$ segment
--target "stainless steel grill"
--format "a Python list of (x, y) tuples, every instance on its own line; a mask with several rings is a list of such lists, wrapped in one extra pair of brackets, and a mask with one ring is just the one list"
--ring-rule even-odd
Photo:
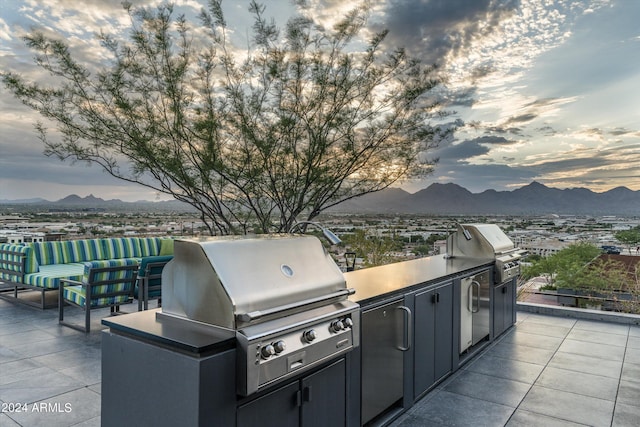
[(495, 283), (502, 283), (520, 274), (520, 260), (526, 252), (516, 247), (504, 232), (496, 224), (459, 224), (457, 231), (449, 236), (447, 240), (447, 253), (449, 257), (467, 257), (487, 260), (487, 262), (495, 261), (494, 278)]
[(238, 394), (248, 395), (276, 382), (312, 368), (350, 350), (359, 345), (359, 306), (346, 298), (354, 291), (347, 288), (343, 275), (317, 238), (310, 236), (286, 235), (272, 235), (261, 237), (227, 237), (198, 240), (179, 240), (175, 241), (174, 258), (163, 270), (163, 309), (158, 315), (169, 321), (184, 321), (235, 330), (237, 341)]

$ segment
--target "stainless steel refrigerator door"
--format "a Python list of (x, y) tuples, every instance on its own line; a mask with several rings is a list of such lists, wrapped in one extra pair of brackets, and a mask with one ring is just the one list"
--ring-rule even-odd
[(473, 277), (466, 277), (461, 280), (460, 305), (460, 353), (461, 353), (468, 349), (473, 344), (473, 313), (474, 307), (473, 284)]
[(410, 348), (410, 335), (411, 313), (408, 308), (404, 307), (402, 299), (363, 312), (361, 320), (362, 383), (362, 424), (366, 423), (387, 409), (396, 402), (403, 397), (403, 352)]
[(473, 315), (473, 339), (472, 344), (474, 345), (481, 341), (490, 334), (490, 273), (488, 270), (473, 276), (474, 288), (474, 307), (475, 307)]
[(472, 276), (462, 278), (460, 282), (461, 289), (460, 298), (460, 353), (462, 353), (488, 336), (490, 332), (490, 272), (487, 270)]

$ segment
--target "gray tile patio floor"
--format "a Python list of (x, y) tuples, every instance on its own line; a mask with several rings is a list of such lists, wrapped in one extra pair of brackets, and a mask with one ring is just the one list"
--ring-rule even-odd
[[(640, 327), (593, 321), (569, 319), (519, 312), (517, 325), (439, 386), (394, 422), (392, 426), (570, 426), (581, 425), (604, 426), (640, 426)], [(41, 311), (0, 300), (0, 404), (6, 411), (0, 414), (0, 426), (100, 426), (100, 347), (101, 333), (100, 316), (108, 316), (108, 309), (94, 316), (92, 333), (88, 336), (66, 327), (58, 327), (56, 310)], [(81, 312), (69, 307), (64, 318), (82, 321)], [(125, 306), (128, 312), (135, 310), (135, 305)], [(10, 404), (21, 404), (17, 409)]]
[(422, 426), (577, 426), (640, 426), (640, 327), (595, 321), (581, 320), (518, 312), (517, 325), (493, 343), (479, 355), (446, 380), (391, 425), (395, 427)]

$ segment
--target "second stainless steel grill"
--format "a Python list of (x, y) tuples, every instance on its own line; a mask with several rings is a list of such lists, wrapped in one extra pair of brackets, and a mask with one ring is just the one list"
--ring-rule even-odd
[(163, 275), (163, 308), (159, 315), (169, 321), (184, 321), (235, 330), (237, 341), (238, 394), (248, 395), (278, 381), (309, 369), (348, 351), (359, 345), (359, 306), (346, 299), (351, 293), (340, 270), (317, 238), (310, 236), (286, 235), (273, 235), (261, 237), (228, 237), (199, 240), (179, 240), (175, 242), (174, 258), (165, 268)]
[(487, 262), (495, 261), (494, 278), (494, 283), (501, 283), (517, 276), (520, 272), (520, 260), (526, 251), (517, 248), (504, 232), (496, 224), (460, 224), (457, 231), (449, 236), (447, 240), (447, 255), (451, 257), (467, 257), (487, 260)]

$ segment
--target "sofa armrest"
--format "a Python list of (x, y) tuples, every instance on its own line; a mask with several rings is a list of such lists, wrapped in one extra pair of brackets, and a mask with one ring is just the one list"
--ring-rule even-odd
[(79, 285), (83, 286), (87, 284), (85, 283), (80, 281), (63, 278), (62, 278), (59, 280), (60, 284), (60, 288), (67, 286), (66, 283), (67, 283), (70, 285)]
[(27, 272), (27, 259), (29, 255), (29, 248), (25, 246), (9, 244), (2, 244), (0, 247), (0, 279), (4, 279), (6, 282), (19, 283), (19, 284), (24, 283), (24, 277)]

